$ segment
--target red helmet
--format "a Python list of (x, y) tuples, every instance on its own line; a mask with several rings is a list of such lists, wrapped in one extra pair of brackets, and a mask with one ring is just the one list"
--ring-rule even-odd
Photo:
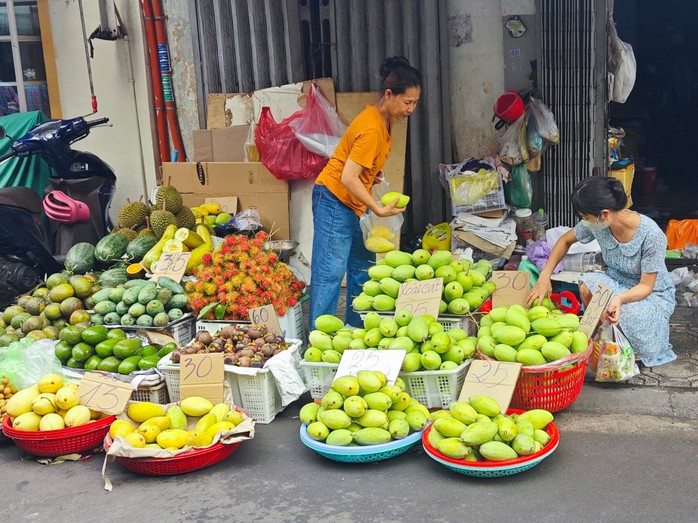
[(43, 207), (46, 214), (50, 219), (57, 222), (70, 224), (88, 221), (90, 217), (90, 208), (84, 203), (73, 199), (60, 190), (55, 190), (48, 193), (43, 200)]

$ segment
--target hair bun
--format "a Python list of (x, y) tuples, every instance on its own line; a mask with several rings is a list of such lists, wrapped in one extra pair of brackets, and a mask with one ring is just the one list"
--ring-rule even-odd
[(409, 60), (402, 56), (393, 56), (395, 57), (390, 57), (384, 60), (380, 67), (379, 72), (382, 77), (388, 76), (395, 68), (402, 67), (409, 67), (410, 65)]
[(621, 181), (613, 177), (608, 177), (608, 185), (613, 197), (621, 209), (626, 207), (628, 201), (626, 192), (624, 187)]

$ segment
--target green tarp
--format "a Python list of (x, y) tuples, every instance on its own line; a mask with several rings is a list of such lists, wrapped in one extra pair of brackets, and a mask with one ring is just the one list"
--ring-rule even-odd
[[(12, 158), (0, 164), (0, 187), (29, 187), (36, 191), (39, 196), (43, 198), (45, 188), (49, 183), (49, 177), (52, 171), (51, 167), (39, 156), (35, 155), (24, 158)], [(0, 125), (5, 128), (7, 134), (15, 139), (22, 137), (32, 128), (36, 125), (48, 119), (40, 110), (32, 112), (18, 113), (0, 117)], [(0, 155), (10, 150), (11, 138), (0, 139)]]

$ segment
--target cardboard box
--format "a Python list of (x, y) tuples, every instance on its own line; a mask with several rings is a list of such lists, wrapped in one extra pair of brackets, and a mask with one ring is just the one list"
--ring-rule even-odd
[(181, 163), (162, 163), (163, 184), (175, 186), (182, 195), (185, 206), (195, 206), (205, 202), (205, 198), (228, 197), (237, 196), (239, 203), (239, 210), (254, 208), (258, 210), (264, 228), (267, 232), (274, 231), (274, 239), (290, 239), (289, 200), (288, 182), (276, 178), (259, 162), (237, 162)]
[(194, 149), (193, 160), (196, 162), (245, 162), (244, 151), (246, 141), (250, 126), (244, 125), (218, 129), (193, 130), (193, 141)]

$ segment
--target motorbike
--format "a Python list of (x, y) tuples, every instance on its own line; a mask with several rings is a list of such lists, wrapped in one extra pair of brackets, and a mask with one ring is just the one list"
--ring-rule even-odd
[(26, 157), (38, 154), (54, 169), (44, 192), (45, 196), (55, 191), (61, 191), (70, 198), (89, 208), (89, 219), (68, 223), (50, 221), (50, 235), (43, 226), (42, 199), (34, 190), (24, 187), (0, 188), (0, 306), (4, 307), (17, 296), (35, 287), (45, 275), (62, 270), (60, 260), (74, 244), (81, 242), (96, 244), (111, 228), (109, 207), (115, 188), (116, 176), (109, 165), (92, 153), (72, 149), (71, 144), (88, 136), (91, 128), (108, 123), (109, 118), (101, 118), (89, 121), (79, 117), (65, 120), (48, 120), (37, 125), (18, 140), (8, 136), (4, 128), (0, 125), (0, 139), (9, 138), (13, 141), (8, 152), (0, 156), (0, 163), (12, 157)]

